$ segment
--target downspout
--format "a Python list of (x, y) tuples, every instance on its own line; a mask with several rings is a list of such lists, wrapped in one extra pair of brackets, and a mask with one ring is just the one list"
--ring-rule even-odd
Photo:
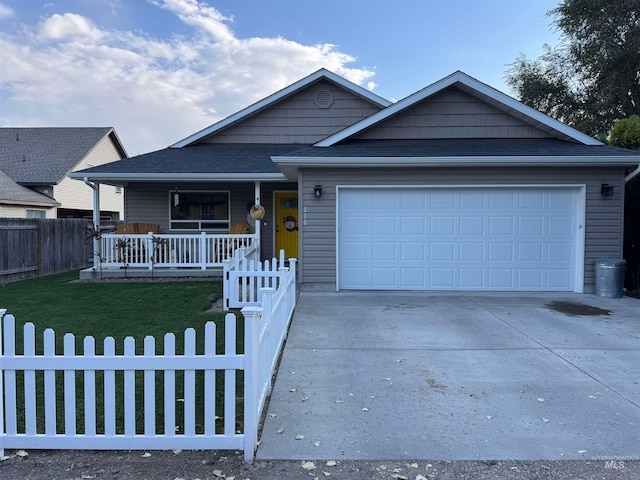
[(633, 178), (640, 173), (640, 163), (637, 168), (635, 170), (625, 177), (625, 183), (627, 183)]
[[(99, 205), (100, 201), (99, 196), (99, 186), (89, 181), (88, 177), (84, 177), (84, 183), (90, 187), (93, 191), (93, 228), (94, 232), (98, 232), (100, 227), (99, 223), (99, 211), (100, 213)], [(98, 270), (100, 267), (100, 258), (101, 254), (99, 251), (99, 242), (98, 238), (94, 234), (92, 242), (93, 264), (94, 270)]]

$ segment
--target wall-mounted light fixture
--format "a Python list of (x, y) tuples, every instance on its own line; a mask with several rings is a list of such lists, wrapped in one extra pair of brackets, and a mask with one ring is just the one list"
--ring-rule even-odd
[(604, 197), (608, 197), (613, 196), (614, 192), (614, 186), (607, 184), (602, 184), (601, 187), (601, 196)]
[(322, 194), (322, 185), (318, 185), (320, 184), (314, 186), (314, 197), (317, 198), (321, 198)]
[(179, 205), (180, 200), (179, 197), (179, 192), (178, 194), (177, 192), (173, 194), (173, 201), (174, 207), (180, 206)]

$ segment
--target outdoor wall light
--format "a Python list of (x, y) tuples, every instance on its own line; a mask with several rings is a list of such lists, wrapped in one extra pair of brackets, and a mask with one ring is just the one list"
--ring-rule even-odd
[(322, 185), (315, 185), (314, 188), (314, 197), (317, 198), (321, 198), (322, 194)]
[(604, 197), (608, 197), (613, 196), (614, 192), (614, 186), (607, 184), (602, 184), (601, 187), (601, 196)]

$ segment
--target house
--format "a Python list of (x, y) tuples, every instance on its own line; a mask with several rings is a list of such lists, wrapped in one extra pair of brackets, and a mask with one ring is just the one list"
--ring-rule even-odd
[[(126, 158), (127, 154), (114, 129), (109, 127), (90, 128), (47, 127), (43, 128), (0, 128), (0, 217), (29, 218), (93, 218), (93, 197), (91, 187), (67, 178), (70, 172)], [(124, 197), (121, 186), (110, 186), (103, 190), (101, 215), (104, 220), (112, 221), (122, 219), (124, 214)]]
[[(462, 72), (454, 73), (394, 104), (323, 69), (211, 126), (161, 150), (71, 174), (73, 178), (126, 187), (126, 219), (158, 224), (168, 237), (191, 233), (203, 239), (199, 249), (205, 252), (207, 235), (226, 235), (232, 224), (250, 222), (263, 259), (284, 248), (288, 257), (298, 257), (301, 288), (327, 288), (333, 290), (465, 290), (594, 292), (594, 260), (622, 256), (625, 178), (639, 167), (640, 155), (635, 151), (610, 147), (528, 107)], [(248, 213), (254, 204), (262, 205), (266, 215), (254, 223)], [(205, 254), (199, 257), (203, 271), (220, 255)], [(172, 260), (166, 266), (186, 265)], [(193, 258), (197, 248), (188, 249)]]

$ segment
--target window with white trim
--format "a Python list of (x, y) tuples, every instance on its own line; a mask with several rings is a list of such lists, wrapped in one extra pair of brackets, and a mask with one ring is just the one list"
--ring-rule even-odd
[(230, 223), (230, 195), (228, 191), (170, 191), (169, 199), (170, 203), (170, 230), (228, 230)]
[(46, 218), (46, 212), (45, 210), (35, 209), (26, 209), (26, 218), (42, 218), (42, 219)]

